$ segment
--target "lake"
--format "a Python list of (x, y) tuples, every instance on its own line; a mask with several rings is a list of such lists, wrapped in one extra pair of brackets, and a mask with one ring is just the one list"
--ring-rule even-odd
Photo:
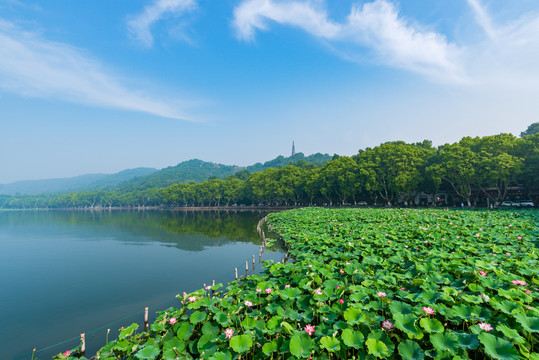
[[(47, 359), (77, 345), (80, 332), (86, 332), (87, 354), (91, 356), (106, 342), (106, 330), (111, 329), (109, 341), (117, 336), (119, 328), (135, 322), (142, 326), (145, 305), (150, 307), (150, 322), (156, 312), (180, 304), (174, 295), (198, 289), (214, 280), (225, 285), (234, 279), (234, 268), (238, 268), (239, 275), (245, 275), (245, 261), (249, 259), (249, 269), (252, 265), (252, 255), (256, 254), (256, 273), (262, 268), (258, 257), (261, 240), (256, 231), (257, 222), (265, 216), (265, 212), (231, 211), (0, 211), (0, 305), (3, 312), (0, 330), (0, 359), (30, 359), (33, 347), (37, 348), (36, 357)], [(283, 249), (276, 248), (263, 254), (262, 260), (280, 261), (284, 255)]]

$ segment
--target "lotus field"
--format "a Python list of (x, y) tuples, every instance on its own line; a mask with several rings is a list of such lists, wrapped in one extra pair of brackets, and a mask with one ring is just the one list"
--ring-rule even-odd
[[(118, 340), (108, 343), (98, 354), (97, 359), (175, 359), (179, 358), (234, 359), (290, 359), (297, 358), (320, 359), (424, 359), (539, 359), (539, 295), (538, 212), (381, 209), (329, 209), (307, 208), (268, 215), (269, 227), (281, 236), (289, 247), (293, 263), (268, 264), (266, 273), (230, 283), (226, 292), (219, 292), (220, 285), (197, 291), (180, 298), (184, 306), (161, 313), (148, 332), (136, 333), (136, 324), (121, 331)], [(60, 354), (57, 358), (66, 358), (73, 355)]]

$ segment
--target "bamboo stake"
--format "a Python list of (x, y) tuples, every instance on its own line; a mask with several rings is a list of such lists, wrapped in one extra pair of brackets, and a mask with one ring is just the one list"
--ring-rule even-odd
[(245, 261), (245, 265), (246, 277), (248, 276), (248, 261)]
[(252, 258), (252, 262), (253, 266), (252, 265), (253, 272), (255, 269), (255, 255), (253, 254)]
[(145, 331), (148, 331), (149, 326), (148, 321), (148, 313), (149, 307), (147, 306), (145, 307), (144, 318), (144, 327)]
[(239, 269), (235, 268), (235, 278), (237, 281), (238, 277), (238, 270)]
[(85, 340), (85, 334), (83, 331), (80, 335), (81, 345), (80, 351), (82, 356), (86, 355), (85, 354), (85, 345), (86, 347)]

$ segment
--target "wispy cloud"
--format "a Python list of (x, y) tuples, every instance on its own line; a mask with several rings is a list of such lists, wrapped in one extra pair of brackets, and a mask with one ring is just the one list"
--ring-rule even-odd
[(142, 45), (146, 47), (150, 47), (153, 46), (154, 38), (151, 31), (152, 25), (167, 16), (177, 17), (197, 7), (197, 4), (195, 0), (156, 0), (153, 4), (146, 6), (142, 12), (129, 20), (127, 24), (128, 29), (132, 36)]
[[(465, 63), (477, 84), (501, 84), (505, 86), (517, 87), (522, 90), (525, 88), (533, 90), (535, 94), (539, 93), (537, 85), (539, 81), (539, 11), (522, 13), (519, 18), (494, 21), (487, 7), (479, 0), (468, 0), (468, 4), (473, 11), (476, 21), (488, 37), (479, 44), (472, 44), (475, 46), (468, 46)], [(496, 17), (500, 19), (504, 17), (500, 16)]]
[(331, 45), (351, 44), (373, 50), (379, 61), (389, 65), (425, 74), (439, 80), (460, 82), (465, 80), (459, 61), (461, 49), (454, 44), (449, 43), (444, 35), (414, 27), (401, 18), (395, 6), (386, 0), (379, 0), (353, 6), (346, 22), (338, 23), (330, 20), (320, 1), (287, 1), (261, 0), (244, 0), (234, 11), (234, 24), (239, 38), (252, 41), (256, 30), (266, 30), (268, 20), (284, 25), (297, 27), (319, 38), (330, 41)]
[(58, 99), (71, 102), (103, 107), (108, 107), (148, 113), (167, 118), (189, 120), (176, 107), (147, 95), (133, 90), (122, 84), (112, 72), (108, 70), (98, 61), (94, 59), (85, 52), (67, 44), (48, 40), (35, 33), (25, 31), (17, 26), (7, 21), (0, 19), (0, 89), (25, 96)]

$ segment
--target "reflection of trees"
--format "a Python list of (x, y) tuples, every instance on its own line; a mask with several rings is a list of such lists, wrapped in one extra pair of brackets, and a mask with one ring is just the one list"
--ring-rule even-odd
[(157, 242), (189, 251), (201, 251), (207, 246), (221, 246), (235, 241), (257, 244), (261, 244), (256, 228), (257, 222), (266, 214), (262, 212), (240, 211), (61, 211), (13, 212), (0, 213), (0, 226), (9, 225), (40, 227), (51, 226), (77, 226), (77, 237), (83, 240), (90, 240), (94, 241), (103, 239), (120, 241), (134, 245), (146, 245), (152, 242)]

